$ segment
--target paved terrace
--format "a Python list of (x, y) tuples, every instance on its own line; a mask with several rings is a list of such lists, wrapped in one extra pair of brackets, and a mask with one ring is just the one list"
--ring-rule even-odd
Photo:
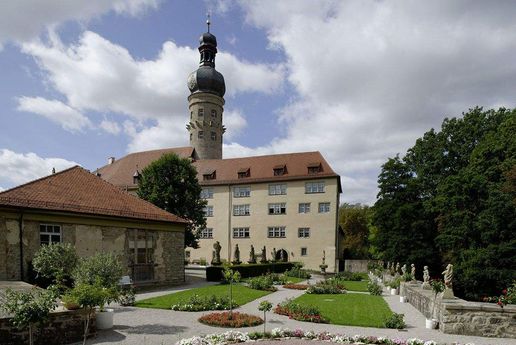
[[(172, 345), (179, 340), (197, 335), (202, 335), (225, 332), (230, 329), (207, 326), (197, 322), (198, 317), (212, 312), (182, 312), (178, 311), (115, 306), (115, 324), (114, 329), (107, 331), (99, 331), (97, 337), (89, 340), (87, 344), (111, 344), (115, 343), (131, 345)], [(384, 294), (384, 298), (393, 312), (405, 314), (406, 330), (401, 331), (397, 330), (309, 323), (292, 320), (285, 316), (275, 314), (271, 311), (267, 315), (267, 331), (279, 327), (284, 328), (309, 330), (352, 335), (356, 334), (406, 339), (411, 338), (417, 338), (425, 340), (434, 340), (440, 343), (473, 343), (477, 345), (516, 345), (516, 339), (496, 338), (489, 338), (444, 334), (436, 330), (425, 329), (425, 317), (408, 303), (399, 303), (399, 296), (392, 296)], [(263, 313), (258, 311), (257, 307), (261, 300), (269, 300), (274, 305), (288, 298), (294, 298), (301, 295), (303, 291), (285, 289), (279, 286), (278, 291), (235, 309), (235, 310), (263, 317)], [(137, 296), (137, 300), (189, 289), (195, 287), (213, 284), (206, 282), (200, 277), (198, 272), (189, 272), (186, 286), (159, 291), (142, 293)], [(323, 342), (298, 340), (284, 341), (290, 345), (315, 345)], [(263, 331), (263, 325), (259, 326), (235, 329), (244, 332)], [(261, 345), (269, 345), (273, 341), (260, 342)], [(319, 277), (315, 277), (310, 283), (314, 283)]]

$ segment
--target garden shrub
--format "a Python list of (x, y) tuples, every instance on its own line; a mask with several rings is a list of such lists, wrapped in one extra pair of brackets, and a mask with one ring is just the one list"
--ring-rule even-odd
[[(230, 310), (230, 301), (229, 297), (225, 296), (217, 297), (216, 295), (206, 296), (193, 295), (187, 300), (171, 306), (171, 310), (182, 311), (196, 311), (219, 310)], [(233, 300), (232, 307), (239, 307)]]
[(307, 294), (338, 294), (345, 293), (345, 287), (340, 279), (330, 278), (326, 280), (321, 281), (314, 285), (310, 286), (307, 290)]
[(134, 288), (130, 287), (129, 288), (125, 288), (120, 291), (120, 295), (118, 299), (120, 305), (125, 306), (134, 306), (135, 304), (135, 292)]
[[(275, 262), (277, 263), (255, 264), (247, 264), (233, 265), (229, 266), (229, 268), (240, 273), (241, 277), (244, 278), (254, 277), (270, 273), (282, 273), (294, 267), (294, 263), (290, 262)], [(223, 278), (223, 274), (224, 266), (210, 266), (206, 268), (206, 277), (207, 281), (221, 281)]]
[(289, 318), (300, 321), (306, 321), (316, 323), (328, 323), (328, 321), (322, 317), (318, 308), (314, 306), (310, 306), (302, 305), (298, 303), (294, 302), (290, 299), (288, 299), (277, 305), (274, 311), (276, 314), (289, 316)]
[(370, 294), (373, 295), (378, 295), (378, 296), (382, 295), (382, 288), (377, 282), (373, 281), (369, 281), (367, 285), (367, 288)]
[(55, 284), (61, 291), (66, 287), (72, 287), (71, 276), (73, 271), (76, 267), (78, 262), (78, 257), (74, 247), (68, 243), (52, 243), (52, 244), (41, 246), (34, 256), (32, 263), (32, 268), (37, 274), (36, 279), (41, 278), (47, 279), (51, 284)]
[(305, 279), (309, 279), (311, 278), (311, 274), (306, 270), (302, 269), (302, 265), (296, 265), (290, 269), (285, 271), (284, 274), (285, 276), (301, 278)]
[(245, 327), (250, 327), (259, 325), (263, 323), (263, 320), (259, 317), (252, 315), (236, 312), (231, 313), (229, 312), (223, 312), (221, 313), (213, 313), (205, 315), (199, 318), (198, 321), (204, 324), (213, 326), (228, 327), (236, 328)]
[(271, 291), (276, 291), (276, 288), (273, 286), (274, 282), (272, 275), (264, 275), (259, 277), (249, 278), (247, 282), (247, 283), (250, 288), (258, 290)]
[(337, 279), (351, 281), (361, 281), (363, 278), (361, 274), (360, 273), (345, 271), (344, 271), (336, 274), (335, 277)]
[(492, 302), (497, 303), (502, 309), (505, 305), (510, 304), (516, 304), (516, 280), (512, 282), (512, 286), (511, 286), (506, 289), (502, 290), (502, 292), (500, 296), (488, 297), (484, 298), (484, 302)]
[(76, 268), (73, 272), (72, 276), (76, 284), (86, 284), (93, 285), (97, 284), (105, 288), (113, 288), (118, 286), (120, 280), (123, 275), (124, 271), (118, 256), (110, 253), (98, 253), (90, 257), (80, 259), (80, 260)]
[(404, 314), (393, 313), (390, 317), (386, 319), (385, 324), (384, 324), (386, 328), (398, 329), (402, 329), (406, 327), (406, 325), (404, 321)]

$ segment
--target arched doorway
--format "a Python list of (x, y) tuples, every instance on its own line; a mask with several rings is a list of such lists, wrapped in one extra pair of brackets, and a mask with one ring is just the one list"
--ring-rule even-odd
[(277, 261), (284, 262), (288, 262), (288, 253), (285, 249), (281, 249), (277, 251), (276, 254), (275, 260)]

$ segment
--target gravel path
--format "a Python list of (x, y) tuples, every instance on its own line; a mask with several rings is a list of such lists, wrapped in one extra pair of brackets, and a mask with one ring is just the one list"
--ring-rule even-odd
[[(114, 329), (107, 331), (99, 331), (97, 337), (88, 341), (88, 344), (109, 344), (116, 343), (132, 345), (171, 345), (180, 339), (200, 335), (223, 332), (229, 329), (213, 327), (201, 324), (197, 320), (200, 316), (211, 312), (181, 312), (169, 310), (150, 309), (129, 307), (115, 307), (115, 324)], [(516, 345), (516, 339), (496, 338), (487, 338), (444, 334), (436, 330), (425, 329), (425, 318), (413, 307), (407, 303), (400, 303), (398, 296), (383, 295), (393, 312), (405, 314), (405, 319), (408, 325), (407, 329), (402, 331), (396, 330), (308, 323), (291, 320), (287, 317), (268, 312), (267, 317), (267, 329), (270, 330), (277, 327), (318, 331), (352, 335), (356, 334), (406, 339), (415, 337), (425, 340), (434, 340), (440, 343), (452, 343), (456, 341), (478, 345)], [(284, 289), (280, 287), (276, 292), (258, 299), (235, 310), (240, 311), (263, 317), (263, 313), (258, 311), (257, 307), (261, 300), (269, 300), (274, 305), (288, 298), (294, 298), (301, 295), (304, 291)], [(152, 297), (199, 286), (211, 284), (191, 279), (190, 285), (172, 289), (138, 295), (137, 299)], [(306, 345), (308, 341), (298, 340), (289, 340), (281, 343), (292, 345)], [(243, 328), (238, 330), (245, 332), (263, 330), (263, 325), (255, 327)], [(273, 341), (260, 342), (261, 345), (268, 345)], [(321, 342), (310, 341), (309, 344), (314, 345)]]

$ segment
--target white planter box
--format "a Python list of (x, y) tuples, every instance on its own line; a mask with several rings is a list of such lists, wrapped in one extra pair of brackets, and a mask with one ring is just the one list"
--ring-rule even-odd
[(402, 303), (406, 303), (407, 301), (407, 297), (405, 296), (401, 296), (399, 297), (400, 299), (401, 304)]
[(113, 328), (114, 311), (115, 310), (106, 308), (104, 311), (97, 311), (96, 314), (96, 325), (97, 329), (104, 330)]
[(435, 329), (437, 327), (438, 321), (435, 319), (426, 319), (425, 323), (425, 327), (428, 329)]
[(390, 291), (391, 295), (397, 295), (398, 294), (397, 289), (393, 288), (392, 287)]

